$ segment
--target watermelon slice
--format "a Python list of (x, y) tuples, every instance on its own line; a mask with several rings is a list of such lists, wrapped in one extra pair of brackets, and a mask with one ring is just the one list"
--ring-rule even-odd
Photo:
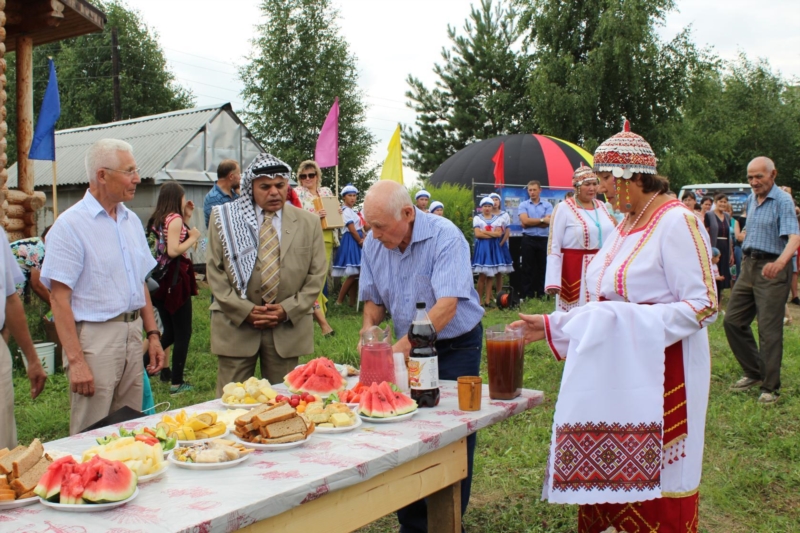
[(130, 497), (136, 489), (138, 478), (136, 474), (121, 461), (107, 461), (96, 455), (89, 463), (85, 463), (86, 469), (92, 471), (93, 474), (85, 485), (82, 494), (84, 500), (94, 503), (107, 503), (121, 501)]
[(361, 392), (361, 398), (359, 404), (359, 412), (366, 416), (372, 416), (372, 397), (366, 389), (365, 391)]
[(370, 387), (369, 394), (372, 398), (371, 403), (372, 412), (371, 416), (377, 418), (387, 418), (397, 416), (396, 410), (392, 407), (384, 393), (380, 389), (378, 384), (373, 382)]
[(284, 383), (288, 389), (294, 393), (305, 392), (317, 395), (324, 398), (331, 394), (345, 389), (347, 384), (346, 379), (341, 376), (336, 369), (332, 361), (324, 357), (311, 360), (304, 365), (298, 367), (285, 376)]
[(75, 463), (76, 464), (65, 464), (62, 470), (61, 486), (59, 503), (71, 505), (85, 503), (82, 497), (84, 487), (83, 482), (83, 465)]
[(401, 392), (397, 391), (392, 391), (393, 397), (393, 404), (396, 410), (398, 415), (406, 414), (412, 412), (416, 410), (418, 406), (416, 401), (407, 396)]
[(378, 388), (380, 392), (386, 399), (386, 400), (397, 413), (397, 408), (394, 401), (394, 392), (390, 386), (386, 381), (382, 381)]
[(66, 456), (57, 460), (50, 464), (44, 474), (43, 474), (34, 490), (35, 494), (43, 499), (54, 502), (60, 501), (61, 483), (63, 473), (63, 469), (66, 464), (77, 464), (75, 460), (72, 456)]

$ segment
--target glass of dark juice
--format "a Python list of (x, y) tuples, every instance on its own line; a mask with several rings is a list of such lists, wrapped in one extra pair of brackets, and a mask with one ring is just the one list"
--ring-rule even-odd
[(507, 328), (504, 324), (489, 327), (485, 330), (487, 351), (487, 356), (490, 398), (505, 400), (513, 399), (521, 394), (523, 378), (524, 346), (522, 329)]

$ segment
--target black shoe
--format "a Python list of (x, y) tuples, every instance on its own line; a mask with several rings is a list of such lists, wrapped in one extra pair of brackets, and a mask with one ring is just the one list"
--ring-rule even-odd
[(796, 297), (792, 299), (790, 301), (791, 305), (792, 304), (800, 306), (800, 297)]
[(161, 369), (160, 376), (160, 381), (163, 382), (171, 382), (171, 369), (168, 367)]

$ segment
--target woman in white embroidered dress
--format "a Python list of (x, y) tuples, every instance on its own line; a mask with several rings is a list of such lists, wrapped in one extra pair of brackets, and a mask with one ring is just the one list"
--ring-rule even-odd
[(589, 302), (589, 288), (585, 282), (586, 267), (614, 230), (617, 221), (608, 213), (604, 204), (596, 199), (598, 180), (592, 169), (582, 164), (573, 175), (574, 196), (560, 203), (554, 211), (551, 219), (545, 282), (545, 289), (548, 294), (556, 296), (556, 310), (566, 311)]
[(656, 175), (655, 154), (643, 138), (630, 132), (627, 122), (625, 130), (604, 142), (595, 153), (595, 168), (603, 188), (612, 192), (626, 216), (589, 265), (586, 278), (592, 301), (567, 313), (557, 311), (551, 315), (524, 315), (512, 326), (524, 328), (526, 342), (546, 339), (555, 356), (566, 360), (555, 416), (543, 497), (554, 503), (580, 503), (578, 532), (598, 533), (611, 526), (628, 531), (691, 533), (697, 532), (698, 488), (701, 476), (705, 421), (710, 379), (710, 357), (706, 326), (716, 318), (717, 300), (712, 274), (708, 238), (698, 219), (676, 200), (667, 197), (668, 183)]

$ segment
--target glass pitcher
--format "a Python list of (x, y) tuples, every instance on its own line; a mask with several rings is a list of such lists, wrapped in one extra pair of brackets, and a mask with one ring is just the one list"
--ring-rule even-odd
[(394, 361), (392, 347), (389, 341), (389, 328), (382, 329), (376, 325), (362, 332), (361, 338), (360, 369), (359, 381), (367, 387), (374, 382), (379, 384), (384, 381), (395, 383)]
[(520, 395), (522, 389), (524, 370), (524, 346), (523, 333), (521, 329), (512, 329), (502, 325), (488, 327), (485, 331), (490, 399), (510, 400)]

